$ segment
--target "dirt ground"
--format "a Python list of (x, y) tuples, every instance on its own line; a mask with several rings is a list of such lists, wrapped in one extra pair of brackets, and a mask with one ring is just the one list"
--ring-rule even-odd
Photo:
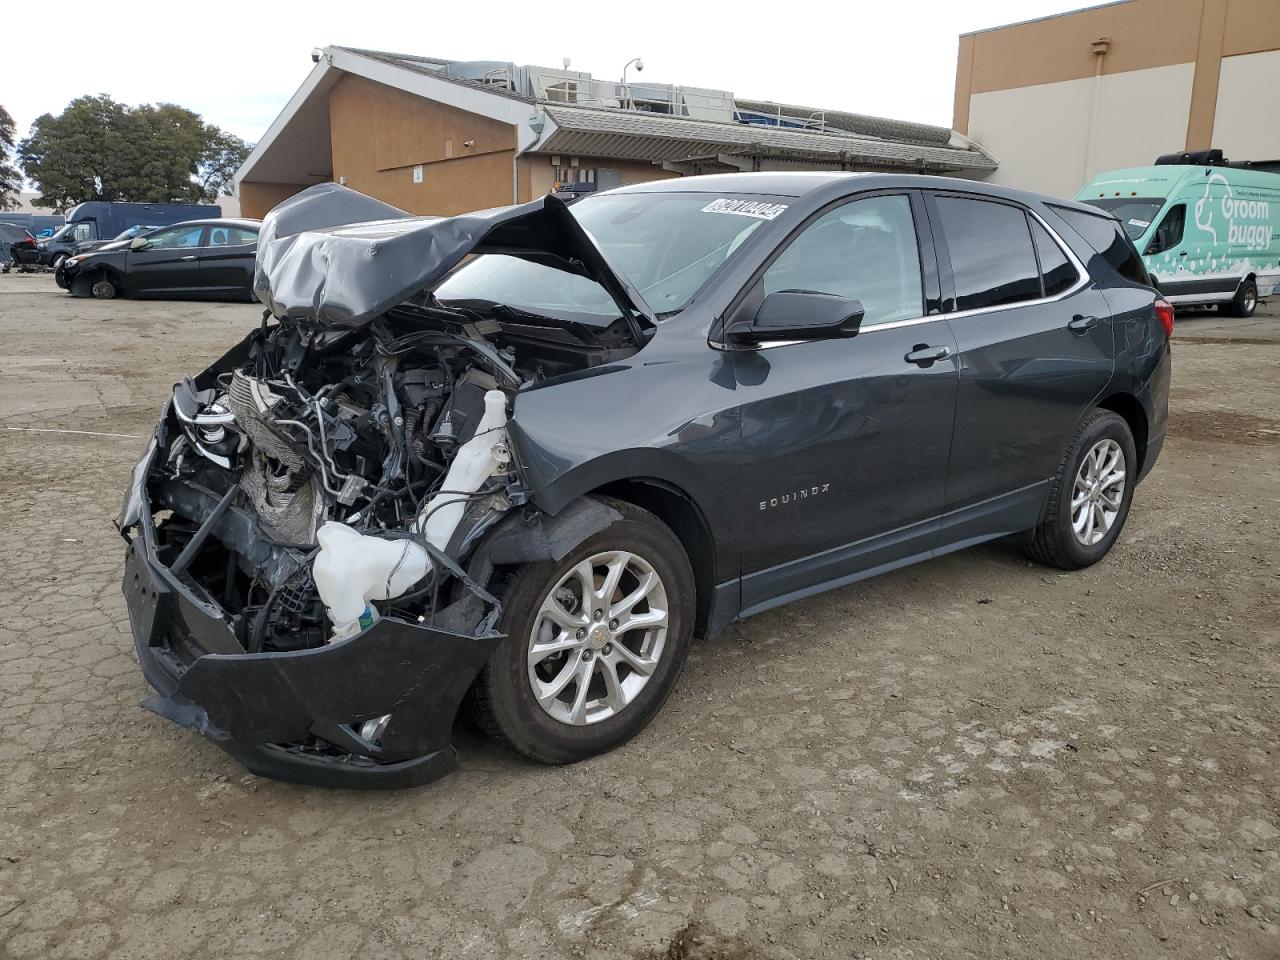
[(119, 586), (122, 546), (112, 526), (130, 468), (175, 377), (202, 367), (259, 319), (254, 306), (72, 301), (45, 276), (0, 276), (0, 528), (10, 551), (0, 575), (0, 956), (16, 958), (350, 957), (871, 958), (1278, 958), (1280, 947), (1280, 308), (1241, 322), (1208, 314), (1180, 317), (1175, 346), (1172, 435), (1110, 558), (1073, 575), (1031, 565), (1009, 544), (981, 547), (771, 612), (734, 627), (696, 651), (673, 698), (646, 734), (614, 754), (568, 768), (540, 768), (504, 753), (467, 728), (457, 735), (463, 770), (425, 789), (369, 795), (294, 787), (250, 777), (209, 742), (137, 708), (147, 689), (135, 663)]

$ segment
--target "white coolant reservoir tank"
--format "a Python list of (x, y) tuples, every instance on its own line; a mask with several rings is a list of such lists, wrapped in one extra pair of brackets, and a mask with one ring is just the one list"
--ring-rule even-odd
[[(399, 597), (431, 570), (431, 559), (426, 550), (414, 542), (363, 535), (344, 524), (331, 521), (322, 525), (316, 534), (320, 549), (313, 564), (313, 579), (335, 629), (329, 642), (345, 639), (371, 626), (378, 614), (369, 601)], [(438, 494), (425, 505), (413, 524), (416, 532), (423, 533), (430, 544), (442, 550), (447, 546), (466, 509), (467, 495), (479, 490), (492, 474), (506, 469), (506, 397), (495, 389), (485, 394), (485, 411), (473, 437), (459, 448)]]

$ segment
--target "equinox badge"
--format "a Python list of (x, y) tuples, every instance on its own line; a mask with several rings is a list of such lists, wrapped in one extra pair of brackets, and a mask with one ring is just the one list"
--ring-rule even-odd
[(759, 509), (763, 511), (774, 508), (811, 497), (815, 497), (829, 492), (830, 486), (829, 482), (804, 488), (759, 502)]

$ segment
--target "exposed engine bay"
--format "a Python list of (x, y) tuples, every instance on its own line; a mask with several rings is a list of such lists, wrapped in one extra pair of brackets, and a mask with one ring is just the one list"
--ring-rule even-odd
[(172, 405), (173, 436), (152, 471), (159, 480), (159, 501), (174, 513), (158, 528), (178, 540), (199, 528), (182, 487), (202, 489), (252, 515), (261, 538), (258, 544), (226, 544), (227, 553), (204, 547), (185, 569), (237, 622), (242, 647), (250, 652), (304, 649), (344, 639), (388, 612), (427, 623), (462, 590), (487, 595), (464, 575), (458, 562), (486, 529), (528, 498), (504, 431), (512, 398), (520, 386), (629, 353), (624, 334), (613, 333), (614, 347), (576, 337), (571, 326), (535, 329), (528, 318), (508, 325), (470, 310), (433, 304), (427, 299), (401, 306), (371, 324), (350, 330), (315, 329), (291, 320), (260, 329), (242, 345), (244, 360), (230, 369), (210, 371), (211, 385), (201, 388), (189, 377), (175, 387)]

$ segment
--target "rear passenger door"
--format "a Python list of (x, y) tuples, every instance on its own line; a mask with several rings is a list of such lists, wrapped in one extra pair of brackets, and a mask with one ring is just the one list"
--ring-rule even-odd
[(936, 192), (927, 199), (939, 253), (945, 311), (959, 346), (959, 381), (955, 430), (947, 482), (947, 509), (940, 534), (943, 543), (962, 542), (1026, 529), (1037, 524), (1047, 485), (1080, 417), (1098, 400), (1113, 375), (1114, 359), (1113, 333), (1106, 302), (1073, 252), (1036, 214), (1018, 204), (986, 197)]
[(209, 238), (201, 256), (200, 287), (208, 293), (221, 296), (249, 295), (252, 284), (258, 235), (256, 231), (243, 227), (215, 224), (210, 227)]

